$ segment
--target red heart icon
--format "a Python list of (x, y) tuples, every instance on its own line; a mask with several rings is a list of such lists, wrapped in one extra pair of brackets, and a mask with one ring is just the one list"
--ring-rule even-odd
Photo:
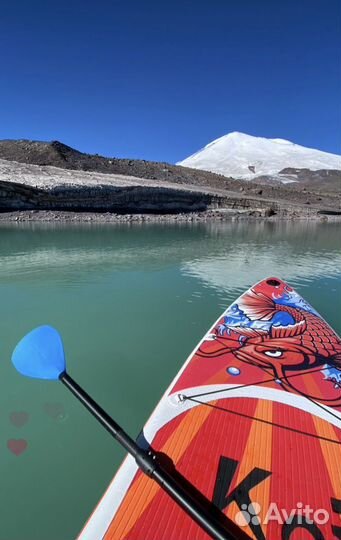
[(27, 448), (28, 444), (26, 440), (22, 439), (9, 439), (7, 442), (7, 446), (10, 451), (17, 456), (18, 456), (24, 452)]
[(10, 419), (11, 423), (17, 427), (21, 427), (22, 426), (28, 421), (29, 417), (28, 413), (24, 411), (14, 411), (10, 413)]

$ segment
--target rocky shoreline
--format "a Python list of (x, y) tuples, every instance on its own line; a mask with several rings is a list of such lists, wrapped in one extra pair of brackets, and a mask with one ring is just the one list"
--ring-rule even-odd
[(312, 213), (303, 216), (297, 213), (293, 212), (283, 215), (266, 215), (261, 212), (248, 211), (242, 212), (237, 212), (225, 210), (212, 210), (200, 212), (194, 212), (170, 214), (120, 214), (104, 212), (41, 211), (32, 210), (22, 211), (4, 212), (0, 213), (0, 223), (24, 223), (31, 222), (62, 223), (151, 223), (193, 223), (216, 221), (244, 221), (248, 220), (252, 221), (256, 220), (277, 221), (300, 221), (305, 220), (325, 222), (332, 221), (341, 221), (341, 214), (327, 215)]

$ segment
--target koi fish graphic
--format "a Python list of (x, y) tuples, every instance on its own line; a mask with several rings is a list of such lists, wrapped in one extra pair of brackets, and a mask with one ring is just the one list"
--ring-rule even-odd
[[(341, 341), (328, 325), (312, 310), (291, 306), (281, 302), (290, 289), (282, 290), (281, 286), (274, 290), (265, 288), (263, 282), (243, 295), (234, 309), (238, 311), (240, 324), (232, 324), (228, 316), (215, 330), (217, 341), (221, 344), (240, 361), (260, 368), (274, 378), (281, 381), (283, 390), (296, 392), (334, 407), (341, 406), (341, 385), (337, 382), (341, 381)], [(316, 375), (330, 384), (324, 385), (312, 383), (304, 386), (293, 374), (306, 371), (316, 370)], [(210, 357), (215, 356), (211, 347)], [(326, 391), (320, 391), (321, 385)], [(205, 353), (202, 348), (201, 353)]]

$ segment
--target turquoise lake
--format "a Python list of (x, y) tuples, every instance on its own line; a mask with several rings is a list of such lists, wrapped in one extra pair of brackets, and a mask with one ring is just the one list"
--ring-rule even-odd
[(75, 225), (13, 224), (0, 226), (0, 338), (2, 391), (0, 397), (0, 465), (1, 469), (0, 508), (0, 540), (73, 540), (103, 493), (125, 454), (103, 429), (60, 383), (46, 382), (25, 378), (16, 373), (10, 362), (11, 353), (22, 336), (35, 327), (44, 324), (54, 325), (63, 335), (69, 372), (131, 435), (136, 436), (166, 388), (198, 341), (225, 308), (252, 284), (268, 276), (277, 276), (287, 281), (318, 310), (337, 332), (341, 335), (341, 224), (333, 223), (285, 222), (281, 223), (250, 222), (238, 223), (127, 225)]

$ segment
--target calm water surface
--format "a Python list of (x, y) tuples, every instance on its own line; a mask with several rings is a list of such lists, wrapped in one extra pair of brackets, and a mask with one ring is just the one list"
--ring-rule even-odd
[(251, 223), (247, 224), (228, 224), (116, 226), (82, 226), (26, 225), (0, 226), (0, 344), (1, 350), (0, 439), (0, 540), (73, 540), (108, 484), (123, 457), (123, 453), (106, 433), (72, 397), (61, 384), (24, 379), (15, 372), (10, 363), (10, 355), (17, 341), (33, 327), (43, 324), (55, 325), (63, 335), (70, 373), (135, 437), (165, 389), (202, 335), (225, 308), (251, 284), (270, 275), (277, 275), (291, 284), (341, 333), (341, 224), (285, 223), (281, 224)]

